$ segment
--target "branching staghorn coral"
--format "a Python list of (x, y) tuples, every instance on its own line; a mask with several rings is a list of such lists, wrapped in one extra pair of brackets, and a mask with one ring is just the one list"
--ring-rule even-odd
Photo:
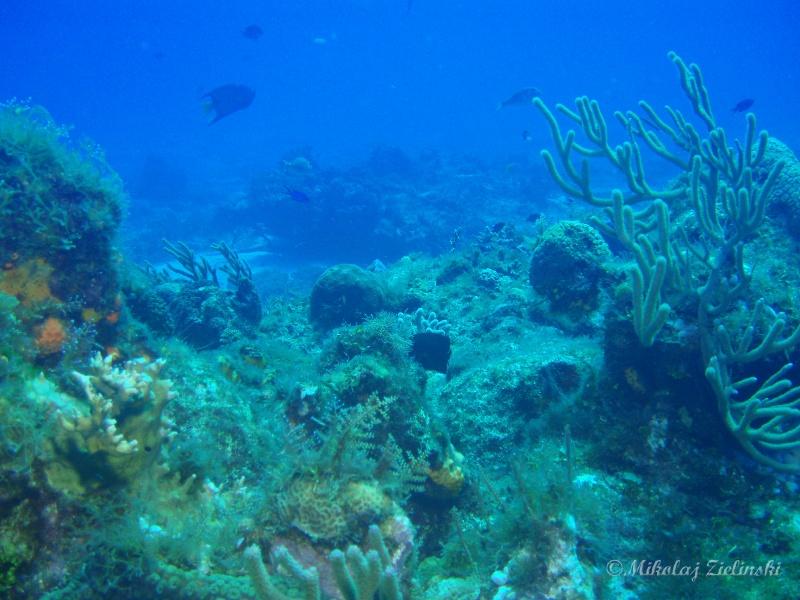
[[(56, 458), (45, 468), (52, 483), (68, 491), (79, 493), (85, 492), (87, 484), (97, 484), (135, 481), (145, 469), (157, 461), (162, 442), (171, 438), (170, 423), (163, 416), (164, 407), (172, 398), (171, 381), (159, 377), (164, 361), (130, 360), (120, 367), (113, 366), (111, 356), (104, 358), (99, 353), (91, 360), (89, 374), (74, 372), (73, 376), (82, 389), (85, 398), (83, 402), (61, 393), (45, 381), (39, 382), (29, 394), (38, 401), (52, 405), (61, 429), (52, 442)], [(88, 479), (95, 474), (99, 479), (93, 482)]]
[[(134, 437), (128, 438), (117, 428), (119, 415), (130, 411), (130, 407), (144, 408), (160, 417), (163, 407), (172, 397), (170, 380), (159, 379), (159, 374), (164, 364), (163, 359), (150, 362), (140, 359), (128, 361), (122, 368), (112, 366), (113, 354), (103, 358), (98, 352), (89, 363), (93, 374), (88, 375), (75, 371), (73, 375), (83, 390), (90, 405), (90, 414), (68, 415), (60, 412), (59, 421), (65, 430), (83, 433), (90, 451), (102, 450), (116, 454), (132, 454), (139, 450), (139, 441)], [(167, 435), (158, 422), (158, 435)], [(148, 428), (153, 428), (157, 423), (150, 423)]]
[[(563, 135), (555, 114), (537, 97), (533, 102), (549, 123), (557, 155), (543, 149), (542, 155), (553, 178), (566, 194), (603, 209), (607, 220), (592, 218), (593, 224), (606, 234), (617, 238), (636, 260), (631, 270), (634, 329), (642, 345), (651, 347), (675, 306), (695, 308), (707, 378), (712, 385), (723, 420), (748, 453), (759, 462), (780, 470), (800, 472), (800, 464), (779, 459), (775, 454), (800, 448), (800, 389), (785, 377), (792, 367), (789, 362), (774, 373), (747, 399), (736, 398), (742, 389), (758, 383), (753, 376), (735, 380), (734, 369), (780, 351), (792, 350), (800, 341), (800, 327), (786, 334), (786, 318), (760, 300), (753, 305), (751, 323), (733, 339), (722, 320), (733, 312), (737, 302), (747, 301), (751, 274), (745, 269), (744, 250), (764, 221), (766, 202), (785, 164), (778, 160), (768, 170), (761, 168), (769, 138), (766, 131), (757, 132), (755, 115), (747, 113), (745, 142), (729, 143), (725, 130), (717, 124), (700, 68), (670, 51), (669, 57), (678, 69), (681, 84), (704, 134), (677, 109), (667, 106), (664, 118), (647, 102), (639, 102), (640, 112), (613, 113), (628, 134), (628, 140), (612, 147), (607, 124), (598, 103), (584, 96), (575, 100), (576, 111), (557, 104), (557, 111), (576, 123), (589, 141), (589, 145), (578, 144), (574, 128)], [(627, 190), (613, 189), (608, 196), (598, 195), (591, 185), (590, 159), (603, 158), (624, 176)], [(644, 149), (682, 170), (678, 183), (659, 190), (646, 178), (643, 156)], [(671, 222), (670, 210), (677, 203), (688, 203), (692, 208), (677, 225)]]

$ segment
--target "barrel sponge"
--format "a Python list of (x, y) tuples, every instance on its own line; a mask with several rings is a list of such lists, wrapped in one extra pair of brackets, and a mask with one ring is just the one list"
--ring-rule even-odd
[(785, 221), (789, 232), (794, 238), (800, 238), (800, 162), (792, 150), (785, 144), (774, 137), (770, 137), (764, 157), (755, 176), (765, 176), (776, 162), (783, 161), (784, 166), (768, 198), (768, 213), (772, 216)]

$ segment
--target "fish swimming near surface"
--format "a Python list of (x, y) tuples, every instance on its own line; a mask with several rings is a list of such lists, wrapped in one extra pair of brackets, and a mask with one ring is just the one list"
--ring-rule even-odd
[(242, 30), (242, 36), (249, 40), (256, 41), (263, 35), (264, 31), (259, 25), (255, 24), (251, 24), (246, 27)]
[(747, 98), (740, 101), (732, 108), (732, 112), (743, 112), (747, 110), (752, 107), (755, 101), (754, 99)]
[(308, 195), (304, 192), (298, 189), (285, 186), (285, 192), (288, 198), (295, 202), (299, 203), (304, 204), (310, 203), (310, 199)]
[(247, 86), (238, 84), (227, 84), (218, 87), (203, 95), (201, 98), (205, 99), (205, 110), (215, 112), (214, 118), (208, 124), (213, 124), (221, 119), (234, 113), (243, 110), (251, 105), (255, 96), (255, 91), (251, 88)]
[(541, 96), (541, 92), (535, 87), (528, 87), (530, 88), (525, 88), (518, 91), (502, 102), (497, 105), (497, 110), (508, 107), (515, 106), (521, 106), (530, 105), (532, 101), (536, 97)]

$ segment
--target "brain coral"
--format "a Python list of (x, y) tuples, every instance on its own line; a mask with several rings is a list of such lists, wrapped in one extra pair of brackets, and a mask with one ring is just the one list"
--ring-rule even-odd
[(310, 320), (318, 329), (328, 330), (347, 323), (361, 323), (368, 317), (386, 309), (386, 298), (382, 284), (375, 274), (350, 264), (335, 265), (324, 272), (313, 286), (310, 299)]
[(781, 160), (785, 163), (782, 171), (768, 199), (768, 211), (771, 216), (785, 219), (790, 234), (796, 238), (800, 237), (800, 162), (788, 146), (774, 137), (770, 137), (762, 164), (761, 176), (765, 176), (768, 171), (777, 161)]
[(390, 511), (392, 504), (388, 497), (370, 482), (349, 482), (345, 484), (330, 477), (301, 476), (295, 479), (281, 495), (279, 499), (279, 509), (283, 520), (305, 534), (314, 541), (338, 542), (344, 540), (357, 533), (366, 525), (380, 521)]

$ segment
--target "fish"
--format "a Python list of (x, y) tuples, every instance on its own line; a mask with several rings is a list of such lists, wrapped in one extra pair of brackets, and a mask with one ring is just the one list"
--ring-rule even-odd
[(533, 137), (528, 130), (524, 130), (522, 133), (522, 137), (523, 141), (527, 142), (531, 142), (533, 139)]
[(238, 84), (228, 84), (217, 87), (200, 97), (206, 99), (205, 106), (205, 110), (215, 112), (214, 118), (210, 121), (209, 125), (215, 123), (221, 119), (234, 113), (245, 109), (251, 105), (255, 96), (255, 91), (251, 88), (247, 86)]
[(732, 112), (743, 112), (747, 110), (752, 107), (755, 101), (754, 99), (747, 98), (740, 101), (732, 108)]
[(535, 87), (531, 87), (527, 88), (524, 88), (511, 95), (511, 96), (497, 105), (497, 110), (512, 106), (519, 106), (530, 105), (532, 101), (535, 97), (541, 96), (541, 92)]
[(263, 35), (264, 31), (259, 25), (255, 24), (251, 24), (246, 27), (242, 30), (242, 36), (249, 40), (256, 41)]
[(304, 192), (298, 189), (285, 186), (285, 192), (288, 198), (295, 202), (299, 203), (304, 204), (310, 203), (310, 199), (308, 195)]

